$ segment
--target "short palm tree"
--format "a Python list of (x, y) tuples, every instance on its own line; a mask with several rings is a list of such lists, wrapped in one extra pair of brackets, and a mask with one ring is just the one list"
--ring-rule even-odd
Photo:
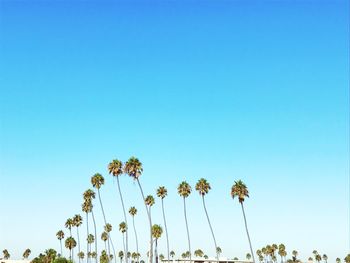
[(336, 263), (341, 263), (341, 259), (340, 258), (336, 258)]
[(243, 215), (245, 224), (246, 231), (249, 243), (251, 255), (252, 255), (253, 261), (255, 263), (255, 260), (252, 246), (249, 234), (245, 213), (243, 204), (246, 197), (249, 197), (249, 194), (247, 186), (240, 180), (235, 182), (231, 189), (231, 194), (232, 198), (238, 197), (239, 202), (241, 205)]
[(118, 256), (120, 260), (120, 263), (122, 263), (123, 258), (124, 256), (124, 252), (123, 251), (119, 251)]
[(163, 232), (163, 230), (161, 226), (156, 224), (152, 226), (152, 235), (155, 240), (155, 253), (156, 263), (158, 263), (158, 240), (161, 236)]
[(65, 236), (63, 231), (61, 230), (59, 230), (56, 234), (56, 236), (60, 242), (61, 257), (63, 256), (62, 251), (62, 238), (63, 240)]
[[(313, 260), (312, 256), (311, 258), (310, 256), (308, 259), (309, 262), (312, 262)], [(336, 262), (339, 263), (341, 262)]]
[(216, 249), (216, 253), (218, 254), (219, 258), (222, 252), (222, 249), (219, 247), (217, 247)]
[(217, 261), (219, 261), (219, 255), (217, 252), (216, 248), (218, 247), (216, 241), (216, 239), (214, 233), (209, 217), (206, 207), (205, 200), (205, 195), (208, 194), (208, 193), (211, 188), (210, 184), (208, 183), (206, 179), (202, 178), (197, 182), (195, 188), (199, 193), (202, 198), (202, 201), (204, 209), (206, 216), (210, 229), (214, 243), (215, 247), (214, 246), (215, 250)]
[(108, 233), (104, 231), (104, 233), (103, 231), (101, 235), (101, 239), (104, 243), (105, 249), (107, 252), (107, 241), (109, 237), (108, 238)]
[[(135, 216), (137, 213), (137, 209), (133, 206), (134, 207), (130, 207), (129, 212), (129, 213), (132, 217), (133, 227), (135, 236), (136, 248), (136, 253), (139, 254), (138, 245), (138, 240), (137, 233), (135, 225)], [(139, 258), (137, 258), (137, 261), (139, 261)]]
[(172, 251), (170, 251), (170, 255), (172, 258), (173, 259), (175, 255), (175, 253), (172, 249)]
[[(82, 217), (78, 214), (76, 214), (73, 218), (73, 226), (76, 227), (77, 233), (78, 249), (78, 253), (79, 255), (81, 251), (80, 248), (80, 242), (79, 231), (79, 227), (82, 223), (83, 222)], [(77, 257), (79, 258), (79, 263), (81, 262), (81, 257)]]
[(123, 240), (123, 246), (125, 252), (125, 234), (127, 230), (127, 224), (125, 222), (121, 222), (119, 225), (119, 230), (122, 234)]
[(65, 241), (65, 246), (68, 250), (69, 248), (70, 254), (70, 260), (74, 260), (73, 258), (73, 254), (72, 252), (73, 250), (76, 246), (76, 242), (74, 238), (70, 236), (71, 237), (68, 237)]
[(78, 258), (81, 260), (83, 260), (85, 256), (84, 252), (82, 251), (81, 250), (78, 254)]
[(157, 190), (157, 195), (160, 199), (161, 198), (162, 209), (163, 219), (165, 230), (167, 246), (167, 257), (168, 263), (169, 263), (170, 258), (169, 245), (168, 231), (167, 228), (166, 220), (164, 206), (164, 199), (167, 195), (167, 190), (164, 186), (160, 186)]
[[(124, 172), (137, 181), (143, 200), (145, 203), (145, 198), (141, 184), (139, 180), (139, 178), (142, 174), (143, 170), (142, 164), (136, 157), (132, 157), (125, 163), (124, 168)], [(146, 203), (145, 206), (148, 218), (150, 231), (150, 247), (149, 251), (150, 251), (149, 263), (152, 263), (153, 259), (153, 250), (152, 229), (152, 223), (150, 213), (148, 210)]]
[(186, 227), (188, 243), (189, 253), (190, 262), (191, 260), (191, 247), (189, 230), (188, 225), (187, 218), (186, 203), (186, 199), (191, 193), (191, 186), (185, 181), (184, 181), (180, 183), (178, 187), (178, 193), (183, 199), (184, 214)]
[(31, 252), (32, 251), (28, 248), (24, 251), (23, 255), (23, 259), (28, 259), (29, 255), (30, 257)]
[(6, 261), (7, 260), (10, 258), (10, 255), (7, 249), (4, 249), (3, 252), (3, 257)]
[(204, 252), (200, 249), (198, 249), (194, 251), (194, 255), (197, 257), (203, 257), (204, 256)]
[(328, 257), (325, 253), (322, 257), (322, 258), (324, 261), (324, 263), (327, 263)]
[(322, 258), (320, 258), (322, 257), (318, 254), (315, 255), (315, 260), (318, 262), (320, 262)]
[[(116, 159), (114, 160), (113, 160), (109, 163), (108, 168), (109, 174), (112, 174), (114, 178), (115, 177), (117, 178), (117, 182), (118, 190), (123, 211), (124, 216), (124, 220), (127, 225), (127, 219), (126, 212), (125, 208), (122, 194), (120, 186), (119, 177), (120, 176), (123, 174), (123, 164), (120, 160)], [(126, 228), (125, 237), (125, 253), (129, 252), (128, 251), (128, 231)], [(126, 259), (125, 257), (125, 262), (127, 263), (128, 261), (127, 257)]]
[(251, 258), (251, 254), (249, 253), (247, 253), (246, 256), (247, 261), (249, 261)]

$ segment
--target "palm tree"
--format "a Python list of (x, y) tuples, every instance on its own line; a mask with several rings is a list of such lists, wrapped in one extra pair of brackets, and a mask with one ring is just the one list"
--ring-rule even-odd
[[(83, 207), (83, 212), (87, 213), (86, 214), (87, 222), (87, 236), (89, 236), (88, 219), (88, 213), (91, 213), (93, 221), (94, 229), (94, 236), (97, 237), (97, 231), (95, 219), (94, 215), (93, 208), (92, 200), (95, 199), (95, 193), (93, 190), (89, 189), (83, 193), (84, 200)], [(94, 237), (95, 245), (95, 254), (96, 252), (95, 262), (97, 263), (97, 238), (95, 239)], [(89, 244), (88, 242), (88, 251), (91, 252), (91, 243)], [(89, 258), (89, 256), (86, 257)]]
[[(125, 222), (121, 222), (119, 225), (119, 230), (122, 234), (123, 240), (123, 246), (125, 252), (125, 234), (127, 230), (127, 224)], [(127, 256), (127, 253), (126, 254)]]
[(348, 254), (344, 259), (344, 260), (346, 263), (350, 263), (350, 254)]
[(204, 252), (200, 249), (198, 249), (194, 251), (194, 255), (197, 257), (203, 257), (204, 256)]
[(165, 257), (163, 256), (165, 255), (161, 254), (160, 253), (159, 258), (162, 262), (163, 261)]
[(65, 223), (65, 226), (68, 230), (69, 228), (70, 236), (70, 237), (72, 236), (71, 229), (74, 225), (74, 222), (72, 218), (68, 218)]
[[(111, 174), (115, 177), (117, 178), (117, 182), (118, 188), (119, 193), (122, 206), (124, 215), (124, 220), (127, 226), (127, 219), (126, 212), (125, 208), (119, 180), (119, 176), (123, 174), (123, 163), (120, 161), (116, 159), (111, 161), (108, 166), (109, 174)], [(126, 242), (125, 249), (125, 253), (129, 252), (128, 251), (128, 231), (126, 228), (125, 237), (125, 244)], [(127, 263), (128, 261), (127, 257), (126, 259), (125, 257), (125, 262)]]
[(104, 243), (105, 249), (107, 252), (107, 245), (108, 237), (108, 233), (104, 231), (104, 233), (103, 231), (101, 235), (101, 239)]
[(157, 195), (160, 199), (161, 198), (162, 209), (163, 219), (165, 230), (166, 235), (167, 249), (167, 257), (168, 263), (169, 263), (170, 255), (169, 248), (169, 244), (168, 233), (166, 221), (165, 215), (164, 204), (164, 199), (167, 195), (167, 190), (164, 186), (160, 186), (157, 190)]
[[(151, 208), (154, 205), (155, 201), (153, 196), (151, 195), (147, 195), (149, 196), (146, 196), (145, 200), (145, 204), (148, 210), (149, 216), (151, 220), (152, 223)], [(151, 251), (149, 256), (152, 257), (153, 257), (153, 251)], [(152, 243), (153, 245), (153, 241), (152, 239)], [(152, 244), (152, 248), (153, 250), (153, 246)], [(152, 260), (153, 262), (153, 259)]]
[(83, 260), (85, 256), (84, 252), (82, 251), (81, 250), (78, 254), (78, 258), (81, 260)]
[(29, 255), (30, 257), (31, 252), (32, 251), (28, 248), (24, 251), (23, 255), (23, 259), (28, 259)]
[[(87, 258), (92, 257), (91, 246), (91, 244), (95, 242), (96, 245), (96, 239), (94, 235), (90, 234), (88, 234), (87, 239), (86, 238), (89, 249), (87, 250), (89, 251), (87, 255)], [(96, 256), (95, 261), (97, 261), (97, 257)], [(95, 253), (97, 254), (96, 251)]]
[[(100, 257), (100, 263), (105, 263), (109, 262), (109, 258), (110, 258), (106, 251), (107, 250), (102, 250)], [(107, 238), (108, 241), (108, 235), (106, 236)]]
[(327, 263), (328, 257), (325, 253), (322, 257), (322, 259), (323, 259), (325, 263)]
[(222, 252), (222, 249), (219, 247), (217, 247), (216, 249), (216, 253), (218, 254), (219, 258)]
[[(80, 242), (79, 231), (79, 227), (82, 223), (82, 217), (78, 214), (76, 214), (73, 218), (73, 226), (75, 226), (77, 230), (77, 234), (78, 246), (78, 253), (79, 255), (81, 251), (80, 248)], [(81, 257), (77, 257), (79, 258), (79, 262), (81, 262)]]
[(208, 259), (208, 256), (206, 254), (202, 257), (204, 257), (204, 259)]
[(295, 250), (292, 251), (293, 261), (296, 261), (297, 260), (298, 252)]
[(62, 238), (63, 240), (65, 236), (63, 231), (61, 230), (59, 230), (56, 234), (56, 236), (60, 242), (61, 258), (62, 256)]
[(204, 196), (208, 193), (211, 188), (210, 184), (208, 183), (206, 179), (202, 178), (197, 182), (197, 183), (195, 187), (196, 190), (198, 191), (202, 198), (202, 201), (204, 209), (207, 219), (210, 229), (214, 243), (215, 247), (214, 246), (215, 250), (217, 261), (219, 261), (219, 256), (216, 249), (217, 247), (217, 245), (214, 233), (209, 217), (206, 207)]
[(320, 255), (318, 254), (315, 255), (315, 260), (319, 263), (321, 260), (322, 259)]
[[(130, 215), (132, 216), (133, 226), (135, 236), (136, 246), (136, 253), (139, 254), (138, 245), (138, 240), (137, 233), (135, 225), (135, 221), (134, 220), (135, 216), (137, 213), (137, 209), (133, 206), (134, 207), (130, 207), (129, 212)], [(137, 258), (137, 261), (139, 261), (139, 258)]]
[(3, 252), (3, 256), (5, 260), (8, 260), (10, 257), (10, 255), (7, 249), (4, 249)]
[(73, 260), (74, 262), (73, 255), (72, 250), (73, 252), (73, 250), (76, 246), (76, 242), (74, 238), (70, 236), (71, 237), (68, 237), (65, 241), (65, 246), (68, 250), (69, 248), (70, 254), (70, 260)]
[[(137, 181), (144, 203), (145, 201), (145, 197), (140, 183), (139, 178), (142, 174), (143, 171), (142, 164), (136, 157), (131, 157), (125, 164), (124, 168), (124, 172)], [(153, 261), (153, 250), (152, 229), (152, 223), (150, 213), (148, 210), (146, 203), (145, 206), (148, 218), (150, 231), (150, 250), (149, 248), (150, 253), (149, 262), (152, 263)]]
[(124, 256), (124, 252), (123, 251), (119, 251), (118, 256), (120, 259), (120, 263), (122, 263), (123, 258)]
[(172, 258), (173, 259), (175, 255), (175, 253), (172, 249), (172, 251), (170, 251), (170, 255)]
[(192, 190), (190, 185), (185, 181), (184, 181), (180, 183), (178, 187), (178, 193), (183, 199), (184, 213), (186, 226), (188, 243), (189, 253), (189, 257), (191, 262), (191, 250), (190, 237), (188, 225), (187, 219), (186, 204), (186, 198), (190, 195), (191, 191)]
[[(103, 184), (104, 186), (104, 178), (101, 174), (97, 173), (95, 175), (91, 177), (91, 182), (94, 188), (96, 188), (98, 193), (99, 200), (102, 212), (105, 225), (107, 224), (106, 218), (104, 210), (100, 193), (100, 189)], [(111, 239), (109, 235), (108, 236), (108, 255), (110, 255), (110, 242), (112, 246), (113, 251), (114, 249), (114, 247)], [(113, 253), (115, 254), (114, 250)]]
[[(309, 256), (308, 261), (312, 261), (311, 262), (314, 260), (312, 259), (314, 258), (310, 257)], [(339, 263), (341, 262), (336, 262)]]
[(161, 236), (163, 232), (163, 230), (161, 226), (156, 224), (152, 226), (152, 235), (155, 240), (155, 251), (156, 263), (158, 263), (158, 240)]
[(251, 258), (251, 254), (249, 253), (247, 253), (246, 256), (247, 261), (249, 261)]
[(341, 263), (341, 259), (340, 258), (336, 258), (336, 263)]
[(231, 189), (231, 194), (232, 198), (238, 197), (239, 202), (241, 205), (243, 215), (245, 224), (246, 231), (249, 243), (251, 255), (252, 255), (253, 261), (255, 263), (255, 260), (252, 246), (249, 234), (245, 213), (243, 204), (246, 197), (249, 197), (249, 193), (246, 185), (240, 180), (236, 182), (235, 183)]

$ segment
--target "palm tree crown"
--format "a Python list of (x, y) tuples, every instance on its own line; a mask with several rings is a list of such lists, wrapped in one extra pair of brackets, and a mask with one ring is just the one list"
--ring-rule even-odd
[(164, 199), (167, 195), (167, 190), (164, 186), (160, 186), (157, 190), (157, 196), (161, 198), (162, 199)]
[(245, 197), (249, 197), (249, 193), (246, 185), (240, 180), (239, 181), (235, 181), (235, 182), (231, 189), (231, 194), (232, 198), (238, 197), (240, 203), (244, 202), (245, 198)]
[(109, 174), (112, 174), (114, 176), (118, 176), (122, 174), (123, 174), (123, 164), (120, 160), (116, 159), (114, 160), (113, 160), (109, 163), (108, 168)]
[(130, 207), (129, 212), (129, 213), (131, 216), (135, 216), (137, 213), (137, 209), (133, 206), (134, 207)]
[(208, 193), (211, 188), (209, 183), (208, 183), (206, 179), (202, 178), (197, 182), (197, 183), (195, 187), (195, 188), (199, 193), (199, 194), (203, 196)]
[(181, 197), (187, 198), (190, 194), (192, 190), (191, 186), (185, 181), (184, 181), (180, 183), (178, 187), (178, 192)]
[(146, 196), (145, 200), (145, 204), (149, 206), (153, 206), (155, 202), (154, 197), (151, 195), (147, 195), (149, 196)]
[(93, 176), (92, 175), (91, 182), (94, 188), (95, 187), (96, 189), (100, 189), (100, 188), (104, 183), (104, 178), (101, 174), (97, 173)]
[(124, 170), (126, 174), (127, 172), (127, 174), (135, 179), (136, 179), (141, 175), (143, 171), (142, 164), (136, 157), (132, 157), (125, 163)]
[(127, 226), (125, 222), (121, 222), (119, 225), (119, 230), (123, 233), (125, 233), (127, 228)]
[(60, 230), (56, 233), (56, 237), (59, 239), (57, 240), (60, 240), (64, 239), (64, 232), (61, 230)]
[(82, 217), (78, 214), (76, 214), (73, 218), (73, 224), (75, 227), (79, 227), (82, 223)]
[(152, 235), (155, 239), (159, 239), (161, 236), (163, 232), (163, 230), (161, 226), (160, 225), (154, 224), (152, 227)]

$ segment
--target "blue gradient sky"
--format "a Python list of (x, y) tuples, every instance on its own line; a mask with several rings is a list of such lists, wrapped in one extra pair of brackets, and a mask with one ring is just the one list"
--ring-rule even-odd
[[(144, 164), (144, 174), (141, 180), (146, 193), (154, 193), (158, 185), (164, 184), (169, 190), (166, 206), (168, 214), (171, 247), (179, 255), (187, 249), (181, 199), (176, 194), (177, 183), (185, 179), (193, 185), (203, 176), (213, 185), (207, 201), (218, 243), (225, 256), (243, 258), (248, 249), (240, 207), (230, 197), (230, 188), (235, 179), (245, 180), (252, 197), (245, 202), (254, 250), (268, 243), (285, 243), (289, 252), (296, 248), (303, 259), (308, 257), (314, 248), (329, 255), (331, 261), (338, 256), (342, 258), (349, 250), (349, 160), (348, 90), (349, 72), (348, 3), (344, 1), (41, 1), (2, 1), (0, 5), (0, 164), (1, 184), (0, 249), (7, 247), (14, 258), (19, 257), (25, 248), (30, 247), (35, 255), (47, 247), (59, 247), (54, 233), (62, 228), (66, 218), (80, 211), (81, 193), (89, 187), (90, 176), (99, 171), (106, 176), (106, 185), (102, 190), (108, 219), (115, 227), (112, 236), (119, 252), (121, 248), (121, 237), (116, 227), (123, 218), (114, 180), (106, 173), (106, 166), (112, 158), (126, 159), (135, 154)], [(201, 248), (209, 255), (213, 255), (212, 242), (198, 193), (194, 193), (188, 198), (190, 228), (194, 249)], [(128, 177), (121, 180), (127, 207), (135, 205), (140, 209), (136, 221), (144, 255), (148, 236), (146, 216), (137, 187)], [(154, 222), (162, 223), (158, 199), (154, 211)], [(96, 205), (98, 220), (102, 224), (100, 209)], [(161, 251), (165, 252), (164, 238), (160, 242)], [(134, 241), (131, 234), (130, 247), (134, 250)]]

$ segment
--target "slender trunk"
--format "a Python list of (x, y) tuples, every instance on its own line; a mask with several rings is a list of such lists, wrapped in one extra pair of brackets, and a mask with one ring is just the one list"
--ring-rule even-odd
[(96, 255), (95, 262), (97, 263), (98, 261), (98, 257), (97, 242), (97, 235), (96, 224), (94, 214), (92, 209), (91, 214), (92, 212), (92, 217), (94, 226), (94, 230), (95, 238), (94, 237), (95, 245), (95, 251)]
[(62, 243), (62, 239), (60, 239), (60, 247), (61, 253), (61, 257), (63, 257)]
[[(123, 244), (123, 248), (125, 252), (125, 246), (124, 233), (122, 234)], [(127, 255), (127, 254), (126, 253), (126, 255)]]
[(138, 178), (136, 178), (137, 182), (138, 182), (139, 188), (141, 192), (143, 200), (147, 213), (149, 222), (150, 232), (150, 242), (149, 259), (149, 263), (152, 263), (153, 261), (153, 250), (152, 233), (152, 223), (150, 213), (145, 202), (145, 197), (140, 183)]
[(157, 245), (157, 239), (155, 239), (155, 255), (156, 261), (154, 262), (158, 263), (158, 251), (157, 247), (158, 243)]
[[(86, 257), (87, 263), (89, 263), (89, 254), (90, 250), (89, 249), (89, 243), (87, 239), (87, 248)], [(86, 211), (86, 217), (87, 233), (87, 238), (89, 235), (89, 229), (88, 218), (88, 214)]]
[[(77, 234), (78, 248), (78, 253), (80, 253), (80, 240), (79, 233), (79, 229), (77, 226), (76, 230), (77, 228)], [(80, 254), (78, 257), (79, 263), (81, 263), (81, 259)]]
[(110, 239), (110, 241), (112, 248), (113, 254), (114, 262), (117, 263), (116, 260), (116, 256), (113, 241), (112, 243), (112, 239)]
[(169, 263), (170, 256), (169, 255), (169, 244), (168, 233), (167, 228), (165, 215), (164, 204), (163, 197), (161, 200), (162, 204), (162, 208), (163, 218), (165, 229), (166, 234), (167, 248), (167, 257), (168, 263)]
[[(105, 245), (105, 250), (107, 255), (107, 245), (106, 241), (104, 241)], [(109, 258), (109, 255), (108, 256)]]
[(219, 254), (217, 250), (217, 245), (214, 233), (209, 217), (206, 207), (204, 196), (205, 195), (202, 195), (202, 199), (203, 205), (207, 219), (211, 232), (215, 247), (215, 251), (217, 259), (218, 263), (219, 261)]
[[(124, 216), (124, 220), (126, 224), (125, 241), (126, 245), (125, 243), (124, 253), (127, 253), (128, 251), (128, 226), (126, 213), (123, 199), (122, 194), (120, 187), (119, 176), (117, 176), (117, 182), (120, 198), (123, 210)], [(128, 259), (126, 256), (125, 261), (127, 263), (128, 263)]]
[[(98, 187), (97, 191), (98, 189), (98, 195), (101, 208), (103, 216), (105, 226), (107, 223), (104, 210), (102, 203), (101, 197), (100, 195), (100, 191)], [(108, 235), (108, 252), (106, 251), (108, 255), (108, 262), (110, 261), (110, 257), (109, 259), (110, 253), (110, 241), (111, 241), (109, 233), (107, 233)]]
[[(137, 233), (134, 220), (134, 216), (132, 217), (133, 221), (133, 225), (135, 236), (136, 244), (136, 248), (137, 256), (139, 252), (138, 247), (138, 240)], [(138, 257), (138, 263), (139, 261), (139, 255)]]
[(187, 218), (186, 206), (185, 197), (183, 198), (184, 212), (186, 227), (188, 241), (189, 255), (190, 263), (191, 263), (191, 252), (190, 237), (188, 225)]
[(255, 260), (253, 251), (251, 242), (248, 229), (247, 222), (244, 209), (243, 202), (241, 202), (242, 213), (243, 213), (245, 225), (247, 235), (249, 243), (251, 253), (253, 261), (255, 263)]

